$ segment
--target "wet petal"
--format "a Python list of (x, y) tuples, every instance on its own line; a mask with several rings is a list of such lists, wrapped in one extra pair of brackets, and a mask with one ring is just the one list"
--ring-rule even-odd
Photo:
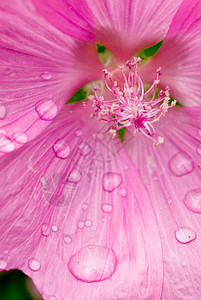
[(82, 40), (94, 42), (102, 44), (112, 51), (120, 59), (128, 58), (141, 49), (152, 45), (163, 39), (167, 31), (173, 16), (182, 0), (172, 1), (174, 0), (162, 1), (144, 0), (132, 1), (128, 0), (124, 1), (119, 0), (115, 1), (109, 0), (110, 1), (86, 0), (71, 0), (65, 1), (59, 0), (46, 0), (42, 2), (39, 0), (33, 0), (34, 3), (41, 14), (51, 23), (57, 28), (63, 32), (71, 36)]
[(158, 134), (164, 138), (164, 143), (158, 147), (155, 147), (141, 136), (135, 139), (129, 146), (129, 151), (134, 163), (136, 164), (143, 179), (146, 184), (156, 215), (161, 237), (163, 251), (164, 269), (164, 276), (163, 295), (164, 299), (199, 299), (201, 295), (200, 280), (200, 265), (201, 261), (200, 256), (201, 241), (200, 243), (201, 227), (201, 191), (200, 187), (201, 175), (201, 156), (199, 151), (201, 143), (201, 121), (200, 117), (201, 111), (201, 107), (197, 108), (174, 108), (158, 125), (156, 129)]
[[(3, 157), (0, 161), (1, 175), (0, 179), (1, 193), (1, 258), (0, 265), (2, 269), (19, 268), (32, 277), (46, 300), (54, 297), (60, 299), (125, 299), (160, 298), (163, 279), (160, 240), (157, 226), (150, 202), (145, 189), (134, 167), (125, 153), (121, 140), (107, 140), (102, 135), (106, 128), (98, 127), (98, 122), (89, 120), (88, 114), (84, 115), (82, 110), (72, 107), (73, 113), (66, 109), (51, 124), (42, 135), (22, 148)], [(59, 147), (62, 148), (58, 155)], [(55, 152), (55, 142), (57, 151)]]
[(201, 45), (201, 2), (196, 0), (191, 1), (189, 0), (185, 0), (178, 10), (173, 20), (167, 35), (163, 44), (157, 55), (153, 59), (150, 65), (145, 66), (144, 73), (144, 78), (151, 82), (154, 77), (155, 70), (159, 67), (163, 68), (161, 79), (161, 84), (164, 86), (168, 85), (170, 87), (172, 96), (181, 103), (189, 106), (192, 105), (200, 105), (201, 101), (200, 102), (201, 87), (200, 83), (201, 79), (201, 53), (200, 49)]
[[(4, 137), (0, 138), (0, 154), (5, 153), (5, 144), (12, 142), (15, 149), (32, 139), (46, 127), (57, 115), (64, 104), (76, 90), (88, 82), (101, 77), (101, 65), (98, 59), (95, 47), (86, 43), (76, 42), (59, 32), (40, 17), (31, 5), (30, 1), (8, 1), (2, 0), (0, 6), (0, 70), (1, 74), (0, 87), (0, 126), (4, 131)], [(5, 139), (2, 145), (1, 139)]]

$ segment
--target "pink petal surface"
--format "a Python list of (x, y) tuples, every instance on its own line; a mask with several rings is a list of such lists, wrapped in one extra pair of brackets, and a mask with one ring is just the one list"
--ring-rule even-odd
[(141, 49), (152, 45), (163, 39), (168, 29), (169, 25), (178, 6), (182, 0), (170, 0), (166, 1), (162, 0), (159, 1), (155, 0), (127, 0), (123, 1), (119, 0), (114, 1), (112, 0), (105, 1), (93, 0), (70, 0), (66, 1), (60, 0), (46, 0), (41, 2), (40, 0), (32, 0), (39, 12), (51, 23), (57, 28), (68, 35), (82, 40), (94, 42), (102, 44), (112, 51), (119, 59), (123, 59), (128, 58)]
[(129, 149), (130, 154), (134, 163), (138, 169), (145, 183), (155, 211), (160, 233), (163, 251), (164, 269), (163, 299), (200, 299), (201, 295), (200, 281), (201, 277), (200, 265), (201, 261), (200, 255), (201, 243), (201, 191), (200, 187), (201, 177), (201, 121), (200, 117), (201, 113), (201, 107), (197, 108), (174, 108), (158, 125), (156, 129), (158, 134), (164, 138), (164, 144), (158, 147), (155, 147), (141, 136), (135, 138)]
[(157, 226), (149, 198), (137, 172), (125, 152), (119, 139), (107, 140), (100, 122), (90, 120), (89, 115), (75, 105), (70, 110), (67, 106), (62, 112), (40, 136), (22, 148), (1, 158), (0, 162), (1, 174), (0, 180), (1, 214), (1, 263), (2, 269), (19, 268), (32, 277), (45, 299), (90, 299), (94, 300), (105, 299), (160, 299), (163, 277), (160, 240)]
[(185, 0), (178, 10), (171, 24), (170, 28), (163, 44), (157, 55), (153, 59), (144, 69), (144, 78), (151, 82), (155, 75), (156, 68), (161, 67), (163, 68), (161, 79), (161, 85), (164, 86), (168, 85), (171, 89), (171, 95), (184, 105), (200, 105), (200, 99), (201, 87), (200, 83), (201, 79), (201, 50), (200, 52), (201, 44), (201, 2), (197, 0), (189, 1), (191, 0)]
[(8, 1), (2, 0), (0, 6), (0, 70), (1, 74), (0, 85), (0, 128), (4, 130), (1, 131), (0, 144), (0, 155), (6, 152), (12, 151), (33, 138), (49, 125), (49, 124), (59, 112), (61, 108), (74, 92), (88, 82), (96, 79), (100, 77), (102, 67), (98, 58), (95, 46), (73, 40), (59, 32), (53, 27), (45, 21), (34, 10), (34, 6), (29, 6), (31, 1)]

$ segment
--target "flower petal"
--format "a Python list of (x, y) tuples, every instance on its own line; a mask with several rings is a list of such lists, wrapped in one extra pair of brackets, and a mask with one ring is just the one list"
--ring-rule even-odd
[(8, 1), (2, 0), (0, 6), (0, 70), (1, 74), (0, 87), (0, 125), (3, 130), (0, 139), (0, 154), (11, 151), (19, 147), (36, 136), (39, 133), (50, 123), (59, 112), (61, 108), (76, 90), (88, 82), (97, 79), (101, 76), (101, 65), (99, 61), (95, 46), (86, 43), (74, 41), (61, 33), (40, 17), (33, 9), (24, 5), (30, 2), (20, 1)]
[(66, 108), (39, 137), (22, 148), (1, 158), (0, 162), (1, 174), (0, 178), (1, 194), (1, 249), (3, 268), (19, 268), (32, 277), (46, 300), (54, 296), (58, 299), (93, 299), (138, 299), (147, 298), (159, 299), (163, 280), (160, 241), (156, 222), (148, 196), (137, 172), (124, 151), (122, 143), (118, 140), (110, 140), (111, 145), (102, 138), (102, 130), (97, 121), (89, 120), (88, 115), (78, 108), (77, 104), (72, 107), (73, 114)]
[(61, 0), (46, 0), (42, 2), (39, 0), (32, 0), (41, 14), (51, 23), (57, 28), (63, 32), (71, 36), (82, 40), (94, 42), (102, 44), (112, 51), (119, 59), (129, 58), (141, 49), (152, 45), (163, 39), (167, 31), (173, 16), (182, 0), (170, 0), (166, 1), (148, 0), (116, 0), (115, 2), (112, 0), (103, 1), (95, 0), (69, 0), (65, 1)]
[(170, 87), (172, 96), (184, 105), (200, 105), (200, 101), (201, 87), (200, 83), (201, 79), (201, 53), (200, 49), (201, 45), (201, 2), (197, 0), (189, 1), (191, 0), (184, 0), (177, 12), (171, 24), (170, 28), (163, 44), (157, 55), (153, 59), (149, 65), (145, 66), (143, 73), (145, 79), (151, 82), (154, 77), (155, 70), (159, 67), (163, 68), (161, 79), (161, 85), (164, 86), (168, 85)]
[(155, 211), (160, 233), (162, 243), (164, 264), (164, 274), (163, 299), (199, 299), (201, 296), (200, 277), (201, 279), (200, 265), (201, 261), (200, 256), (201, 242), (200, 238), (201, 234), (201, 191), (200, 187), (201, 177), (201, 121), (200, 117), (201, 111), (201, 107), (191, 108), (186, 108), (180, 107), (170, 111), (164, 121), (158, 124), (157, 133), (164, 138), (164, 144), (158, 147), (149, 144), (142, 136), (135, 139), (133, 143), (129, 145), (130, 151), (133, 161), (137, 166), (145, 182)]

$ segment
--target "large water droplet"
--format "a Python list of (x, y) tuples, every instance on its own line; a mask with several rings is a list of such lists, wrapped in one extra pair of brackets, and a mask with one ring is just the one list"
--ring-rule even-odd
[(109, 172), (103, 175), (102, 186), (103, 184), (103, 189), (106, 191), (111, 192), (117, 188), (118, 187), (119, 187), (122, 182), (122, 178), (121, 174), (117, 173)]
[(197, 235), (196, 234), (191, 228), (186, 227), (182, 227), (175, 231), (175, 233), (176, 239), (181, 243), (185, 244), (190, 242), (196, 239)]
[(39, 271), (41, 267), (41, 265), (39, 261), (33, 258), (31, 258), (30, 260), (29, 258), (28, 264), (31, 270), (35, 271)]
[(63, 237), (64, 241), (66, 244), (70, 244), (72, 242), (72, 238), (68, 235), (67, 235)]
[(179, 152), (176, 154), (170, 159), (169, 164), (170, 169), (174, 175), (179, 177), (190, 173), (194, 170), (194, 163), (190, 156), (187, 153), (183, 152)]
[(6, 268), (7, 267), (7, 263), (4, 259), (0, 259), (0, 270), (2, 270)]
[(105, 203), (101, 205), (101, 208), (104, 213), (108, 213), (108, 214), (112, 212), (113, 210), (113, 206), (111, 204)]
[(97, 282), (105, 280), (111, 278), (115, 271), (117, 266), (118, 262), (117, 258), (113, 250), (108, 248), (96, 245), (90, 245), (83, 248), (74, 254), (70, 259), (68, 263), (68, 268), (72, 275), (77, 279), (86, 282)]
[(5, 118), (6, 114), (6, 108), (4, 104), (0, 104), (0, 118), (1, 120)]
[(81, 176), (82, 176), (80, 171), (76, 169), (73, 169), (69, 175), (68, 177), (68, 181), (70, 182), (77, 183), (81, 180)]
[(12, 143), (10, 139), (3, 135), (0, 135), (0, 151), (3, 152), (7, 153), (13, 151), (15, 148), (14, 144)]
[(25, 133), (17, 132), (16, 131), (13, 135), (13, 139), (17, 142), (23, 144), (27, 142), (27, 137)]
[(55, 118), (57, 114), (58, 109), (57, 108), (56, 104), (51, 100), (46, 100), (48, 101), (41, 102), (36, 104), (35, 108), (37, 113), (38, 113), (38, 116), (43, 120), (49, 121)]
[(65, 140), (61, 139), (58, 139), (53, 146), (53, 151), (54, 149), (55, 154), (58, 158), (65, 159), (69, 156), (70, 152), (70, 148), (67, 144)]
[(52, 77), (52, 73), (51, 73), (47, 71), (43, 72), (45, 73), (40, 74), (40, 77), (45, 80), (50, 80)]
[(47, 224), (43, 224), (41, 228), (41, 234), (44, 236), (48, 236), (50, 233), (50, 229), (48, 225)]
[(184, 202), (187, 208), (191, 211), (197, 213), (201, 213), (201, 189), (199, 188), (192, 190), (188, 192), (185, 196)]

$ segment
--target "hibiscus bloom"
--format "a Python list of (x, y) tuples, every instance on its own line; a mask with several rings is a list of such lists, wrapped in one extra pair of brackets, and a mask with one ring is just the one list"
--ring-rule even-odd
[[(1, 62), (0, 117), (1, 121), (0, 150), (2, 157), (0, 161), (1, 232), (2, 236), (0, 269), (19, 268), (32, 278), (45, 299), (162, 299), (199, 299), (201, 295), (200, 280), (200, 220), (201, 207), (200, 169), (201, 113), (200, 103), (201, 51), (201, 2), (193, 0), (175, 1), (112, 1), (103, 2), (87, 0), (77, 1), (39, 1), (12, 0), (8, 1), (2, 0), (0, 6), (0, 58)], [(108, 98), (109, 93), (106, 88), (100, 88), (104, 95), (95, 94), (95, 110), (88, 102), (64, 105), (74, 92), (90, 82), (103, 79), (102, 66), (96, 48), (96, 42), (103, 45), (114, 55), (108, 66), (113, 75), (118, 77), (118, 66), (128, 64), (129, 70), (123, 68), (124, 83), (129, 85), (126, 93), (138, 101), (136, 107), (141, 109), (149, 122), (145, 130), (145, 119), (135, 125), (135, 134), (130, 134), (132, 126), (120, 113), (128, 113), (127, 106), (117, 111), (115, 106), (128, 98), (123, 98), (121, 93), (113, 94), (119, 98), (108, 107), (98, 107), (98, 101)], [(132, 57), (142, 49), (153, 45), (164, 39), (163, 44), (156, 56), (142, 64), (133, 64)], [(151, 116), (144, 100), (144, 95), (148, 98), (142, 87), (142, 84), (154, 82), (152, 93), (157, 92), (156, 83), (164, 91), (158, 97), (165, 104), (150, 105)], [(128, 127), (123, 143), (117, 136), (113, 139), (106, 133), (111, 123), (121, 121)], [(172, 108), (156, 125), (151, 118), (157, 112), (157, 117), (166, 112), (168, 92), (167, 85), (172, 96), (184, 106)], [(98, 121), (89, 116), (95, 112), (102, 120), (106, 109), (107, 121)], [(159, 147), (154, 146), (155, 134), (165, 140)], [(158, 67), (163, 67), (159, 84), (155, 72)], [(114, 92), (117, 84), (113, 81), (112, 88), (105, 77), (105, 85)], [(122, 76), (118, 88), (122, 92)], [(114, 108), (114, 116), (107, 112)], [(121, 119), (117, 118), (119, 112)]]

